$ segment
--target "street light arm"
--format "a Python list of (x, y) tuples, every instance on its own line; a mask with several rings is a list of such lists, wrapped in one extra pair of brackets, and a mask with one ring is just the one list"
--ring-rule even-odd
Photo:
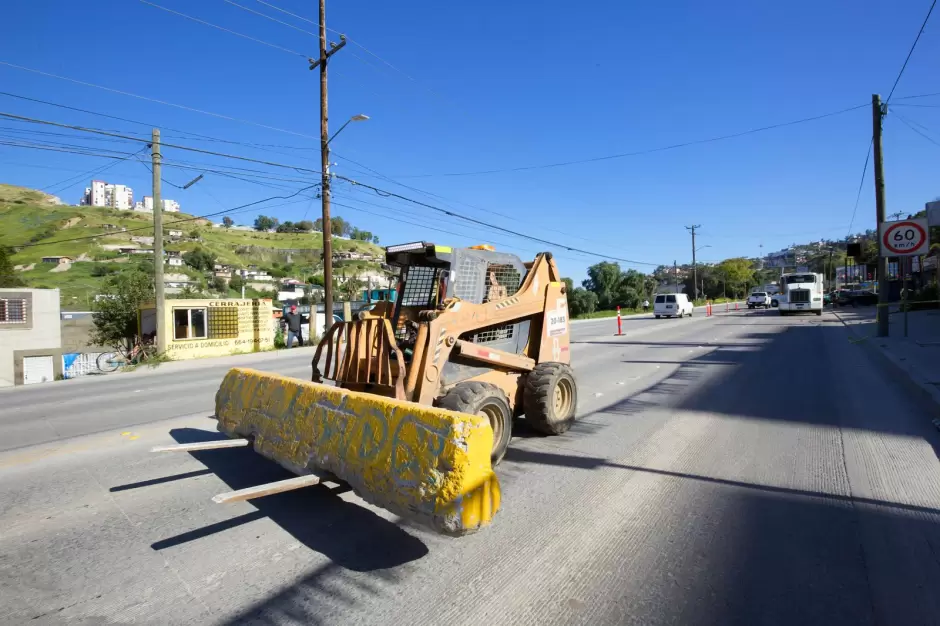
[(328, 146), (336, 136), (338, 136), (352, 120), (350, 119), (345, 122), (333, 135), (333, 136), (329, 138), (326, 144)]

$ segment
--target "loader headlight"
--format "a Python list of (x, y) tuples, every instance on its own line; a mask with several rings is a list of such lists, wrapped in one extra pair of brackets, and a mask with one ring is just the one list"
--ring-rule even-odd
[(428, 244), (424, 242), (416, 242), (412, 243), (404, 244), (386, 247), (386, 253), (394, 253), (398, 252), (422, 249), (426, 248)]

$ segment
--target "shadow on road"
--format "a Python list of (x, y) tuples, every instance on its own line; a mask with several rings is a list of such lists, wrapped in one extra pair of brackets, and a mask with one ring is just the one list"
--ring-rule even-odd
[[(255, 511), (157, 541), (151, 547), (158, 551), (190, 542), (267, 517), (308, 548), (327, 557), (330, 562), (305, 575), (283, 591), (262, 600), (230, 622), (319, 623), (318, 598), (330, 598), (322, 602), (323, 608), (339, 600), (354, 603), (352, 596), (344, 598), (343, 588), (354, 588), (357, 593), (379, 593), (379, 588), (398, 578), (395, 568), (422, 558), (429, 552), (425, 543), (395, 523), (358, 504), (344, 501), (338, 494), (348, 491), (348, 487), (329, 487), (323, 484), (252, 500)], [(208, 469), (112, 488), (119, 491), (210, 473), (215, 474), (233, 490), (293, 477), (290, 473), (247, 448), (232, 448), (189, 453)], [(173, 429), (170, 434), (179, 444), (226, 439), (222, 434), (191, 428)]]
[[(711, 504), (665, 525), (657, 541), (666, 546), (661, 559), (666, 571), (652, 574), (657, 583), (609, 598), (612, 605), (631, 606), (655, 603), (654, 623), (739, 624), (938, 624), (940, 606), (940, 509), (920, 502), (937, 503), (935, 460), (919, 456), (894, 462), (924, 469), (923, 482), (934, 486), (915, 492), (913, 483), (898, 487), (898, 502), (861, 495), (846, 495), (838, 476), (819, 477), (818, 485), (835, 493), (759, 483), (763, 475), (777, 484), (790, 482), (781, 472), (788, 465), (748, 461), (753, 482), (630, 464), (558, 447), (552, 451), (511, 448), (505, 458), (514, 462), (597, 471), (623, 469), (625, 482), (636, 476), (658, 475), (680, 489), (671, 493)], [(851, 344), (842, 325), (786, 323), (779, 333), (750, 333), (741, 345), (721, 345), (681, 364), (670, 377), (596, 411), (599, 418), (640, 420), (640, 413), (654, 410), (666, 420), (679, 411), (832, 428), (838, 432), (834, 444), (817, 441), (819, 430), (806, 430), (806, 445), (821, 445), (819, 454), (833, 454), (836, 468), (846, 462), (845, 440), (854, 430), (882, 433), (928, 442), (937, 455), (939, 435), (930, 423), (931, 411), (915, 403), (888, 413), (875, 396), (894, 384), (862, 347)], [(846, 479), (866, 489), (866, 471), (845, 466)], [(866, 446), (883, 446), (885, 440), (859, 438), (853, 455)], [(888, 451), (866, 448), (869, 459), (886, 457)], [(870, 467), (872, 480), (890, 480)], [(879, 493), (893, 493), (888, 485), (874, 485)], [(904, 480), (917, 481), (916, 471), (907, 471)], [(627, 520), (623, 532), (634, 532)], [(656, 597), (642, 597), (651, 588)]]

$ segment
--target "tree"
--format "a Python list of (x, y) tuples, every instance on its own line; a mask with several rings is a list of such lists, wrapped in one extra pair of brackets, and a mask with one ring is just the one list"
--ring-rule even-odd
[(229, 228), (233, 226), (234, 222), (231, 217), (227, 216), (225, 216), (222, 221), (224, 227)]
[(134, 339), (138, 332), (138, 314), (141, 304), (154, 301), (154, 290), (151, 276), (137, 270), (114, 275), (106, 281), (102, 290), (102, 296), (93, 303), (93, 318), (94, 328), (91, 333), (91, 339), (94, 344), (113, 348), (130, 350), (134, 344)]
[(244, 280), (240, 274), (233, 274), (231, 278), (228, 283), (228, 288), (235, 290), (240, 292), (242, 288), (245, 284)]
[(8, 288), (25, 286), (25, 282), (21, 278), (16, 275), (13, 264), (10, 258), (12, 251), (5, 247), (0, 246), (0, 288)]
[(210, 284), (212, 289), (218, 292), (224, 293), (228, 291), (228, 285), (227, 281), (223, 278), (218, 276), (214, 276)]
[(294, 224), (295, 230), (305, 232), (309, 232), (314, 230), (314, 223), (309, 220), (302, 220)]
[(341, 292), (349, 302), (357, 299), (366, 286), (365, 283), (357, 278), (348, 278), (340, 287)]
[(322, 218), (317, 218), (313, 223), (313, 230), (318, 232), (322, 232), (323, 228), (323, 222)]
[(723, 279), (727, 281), (727, 288), (732, 294), (739, 293), (744, 293), (748, 284), (755, 284), (754, 275), (754, 271), (749, 260), (744, 258), (733, 258), (724, 260), (718, 265), (716, 269)]
[(379, 237), (376, 235), (374, 235), (372, 239), (372, 243), (378, 245), (379, 243)]
[(209, 271), (213, 270), (216, 258), (211, 252), (203, 248), (199, 247), (182, 255), (183, 261), (188, 265), (194, 269), (202, 271)]
[(276, 232), (281, 233), (287, 233), (294, 232), (294, 226), (293, 222), (289, 221), (285, 221), (276, 227)]
[(189, 232), (189, 238), (194, 239), (199, 239), (199, 238), (201, 234), (199, 230), (194, 228), (194, 229)]
[(602, 262), (589, 267), (587, 271), (589, 278), (581, 283), (583, 287), (597, 296), (597, 306), (601, 309), (607, 309), (612, 308), (616, 289), (620, 279), (621, 271), (618, 263)]
[(349, 232), (350, 226), (342, 217), (331, 217), (331, 235), (336, 236), (345, 236)]
[(268, 231), (276, 228), (278, 224), (278, 219), (267, 216), (260, 215), (256, 217), (254, 224), (254, 230), (263, 232)]
[(593, 313), (597, 307), (597, 295), (581, 287), (568, 291), (568, 303), (570, 314), (575, 316)]

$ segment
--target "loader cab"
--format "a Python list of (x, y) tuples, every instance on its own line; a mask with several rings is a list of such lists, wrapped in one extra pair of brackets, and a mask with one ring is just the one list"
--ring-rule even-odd
[[(474, 304), (480, 304), (509, 297), (517, 292), (529, 269), (517, 255), (500, 252), (487, 245), (464, 248), (455, 248), (424, 242), (416, 242), (386, 248), (386, 264), (401, 269), (397, 297), (391, 317), (397, 340), (406, 353), (406, 360), (417, 336), (416, 323), (429, 320), (451, 297)], [(483, 343), (495, 348), (520, 353), (525, 346), (529, 332), (529, 321), (483, 329), (465, 338), (476, 343)]]

